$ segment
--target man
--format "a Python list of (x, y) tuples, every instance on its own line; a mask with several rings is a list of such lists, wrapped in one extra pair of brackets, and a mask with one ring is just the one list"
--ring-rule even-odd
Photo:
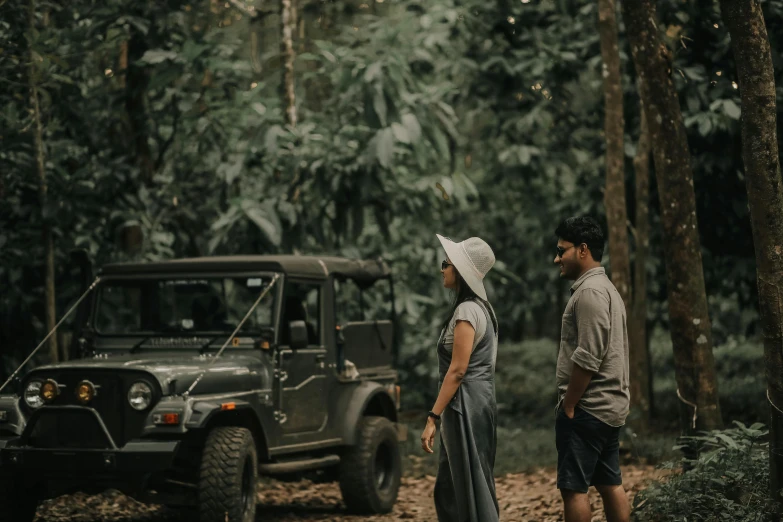
[(571, 295), (562, 319), (561, 339), (556, 372), (558, 399), (556, 422), (556, 443), (558, 454), (557, 486), (563, 499), (565, 522), (591, 522), (591, 510), (587, 494), (589, 486), (595, 486), (602, 498), (607, 522), (628, 522), (630, 515), (629, 504), (623, 488), (619, 462), (619, 431), (628, 416), (630, 399), (629, 382), (628, 343), (625, 306), (618, 292), (600, 265), (604, 246), (604, 236), (598, 223), (590, 217), (570, 217), (556, 228), (557, 252), (554, 263), (559, 266), (561, 278), (575, 281), (571, 288)]

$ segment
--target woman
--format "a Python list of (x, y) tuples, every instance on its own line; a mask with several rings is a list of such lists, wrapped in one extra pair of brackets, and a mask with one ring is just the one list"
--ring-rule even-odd
[(441, 444), (437, 477), (435, 487), (435, 504), (439, 522), (492, 522), (500, 520), (493, 472), (496, 447), (496, 428), (497, 410), (494, 385), (495, 364), (497, 351), (497, 319), (487, 300), (483, 279), (495, 262), (494, 254), (486, 242), (474, 236), (458, 244), (437, 234), (447, 256), (441, 267), (444, 286), (455, 291), (456, 297), (444, 324), (438, 344), (439, 374), (439, 393), (421, 437), (422, 449), (432, 454), (437, 420), (441, 422)]

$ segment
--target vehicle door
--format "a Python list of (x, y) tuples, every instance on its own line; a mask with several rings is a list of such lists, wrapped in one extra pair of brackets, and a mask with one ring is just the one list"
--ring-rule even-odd
[[(276, 362), (275, 381), (276, 416), (283, 434), (315, 432), (325, 429), (327, 418), (326, 354), (323, 313), (324, 283), (319, 281), (288, 280), (285, 285), (281, 309), (280, 336)], [(307, 346), (297, 348), (291, 347), (291, 337), (290, 326), (291, 321), (304, 321), (308, 332)]]

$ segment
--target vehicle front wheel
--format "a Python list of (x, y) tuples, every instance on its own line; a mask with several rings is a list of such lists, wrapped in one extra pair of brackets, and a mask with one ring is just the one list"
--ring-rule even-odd
[(382, 417), (365, 417), (359, 422), (357, 443), (342, 455), (339, 475), (340, 487), (343, 498), (349, 511), (360, 514), (380, 514), (390, 512), (396, 502), (401, 478), (401, 460), (396, 431), (392, 422)]
[(10, 477), (0, 475), (0, 517), (0, 522), (32, 522), (36, 514), (38, 499), (32, 494)]
[(254, 439), (250, 431), (244, 428), (234, 427), (219, 427), (212, 430), (207, 437), (203, 452), (200, 471), (198, 497), (200, 517), (201, 522), (254, 522), (256, 507), (257, 455)]

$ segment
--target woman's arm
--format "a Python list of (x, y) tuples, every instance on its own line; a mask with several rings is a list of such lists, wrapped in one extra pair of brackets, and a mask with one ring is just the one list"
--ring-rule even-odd
[[(436, 401), (432, 409), (433, 413), (440, 415), (455, 395), (466, 373), (473, 347), (475, 331), (472, 325), (466, 321), (458, 321), (455, 327), (451, 364), (445, 376)], [(428, 417), (427, 424), (421, 439), (423, 449), (431, 454), (436, 428), (434, 419)]]
[(475, 334), (473, 326), (468, 321), (458, 321), (455, 328), (452, 356), (452, 360), (449, 368), (441, 386), (439, 394), (432, 411), (438, 415), (440, 415), (457, 392), (467, 369), (472, 351)]

